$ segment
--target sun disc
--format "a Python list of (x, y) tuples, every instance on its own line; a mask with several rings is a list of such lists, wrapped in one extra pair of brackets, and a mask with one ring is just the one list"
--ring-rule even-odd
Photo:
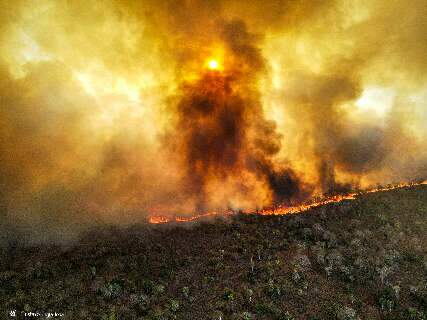
[(208, 68), (211, 70), (218, 70), (219, 68), (219, 62), (217, 60), (213, 59), (209, 60), (208, 64)]

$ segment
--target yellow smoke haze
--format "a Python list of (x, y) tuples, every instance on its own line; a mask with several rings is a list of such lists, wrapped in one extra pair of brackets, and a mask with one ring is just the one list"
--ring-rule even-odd
[[(0, 0), (0, 230), (7, 234), (22, 234), (33, 240), (63, 239), (97, 223), (132, 223), (142, 221), (150, 214), (189, 215), (199, 210), (251, 210), (283, 201), (296, 202), (314, 196), (360, 187), (427, 178), (427, 7), (424, 0), (300, 1), (175, 0), (159, 1), (13, 1)], [(185, 103), (200, 105), (200, 90), (206, 90), (206, 98), (213, 109), (206, 115), (186, 109)], [(242, 126), (230, 133), (222, 121)], [(200, 139), (210, 142), (204, 151), (197, 145)]]

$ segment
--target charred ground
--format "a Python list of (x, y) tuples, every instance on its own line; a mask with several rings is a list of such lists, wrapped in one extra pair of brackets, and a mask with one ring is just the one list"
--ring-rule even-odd
[(19, 318), (23, 318), (23, 312), (57, 311), (65, 314), (64, 319), (356, 319), (425, 319), (427, 311), (427, 261), (426, 257), (427, 237), (427, 187), (415, 187), (364, 195), (353, 201), (329, 205), (294, 216), (236, 216), (229, 220), (218, 220), (190, 225), (135, 226), (127, 229), (107, 228), (93, 230), (76, 243), (67, 247), (50, 246), (32, 247), (11, 246), (1, 250), (0, 271), (0, 302), (2, 318), (7, 318), (7, 312), (16, 309)]

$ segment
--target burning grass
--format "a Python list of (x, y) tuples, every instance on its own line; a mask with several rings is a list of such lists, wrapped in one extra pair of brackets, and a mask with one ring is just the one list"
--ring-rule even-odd
[[(245, 211), (240, 213), (249, 214), (272, 215), (284, 215), (301, 213), (314, 208), (332, 203), (336, 203), (348, 200), (355, 200), (356, 198), (369, 193), (374, 193), (387, 191), (414, 186), (427, 185), (427, 180), (421, 182), (401, 183), (384, 187), (380, 187), (358, 192), (354, 192), (346, 194), (330, 196), (319, 200), (306, 203), (294, 206), (281, 206), (266, 208), (254, 211)], [(151, 224), (158, 224), (175, 222), (177, 223), (197, 221), (197, 220), (215, 217), (224, 217), (237, 214), (236, 212), (229, 210), (231, 211), (219, 212), (210, 212), (199, 214), (195, 214), (189, 217), (182, 216), (170, 217), (159, 215), (151, 215), (148, 220)]]

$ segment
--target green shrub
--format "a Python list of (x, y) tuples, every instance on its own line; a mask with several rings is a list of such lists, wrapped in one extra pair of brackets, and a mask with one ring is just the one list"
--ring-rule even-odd
[(419, 311), (416, 308), (410, 307), (406, 310), (406, 319), (411, 320), (425, 320), (426, 318), (425, 314), (423, 312)]
[(260, 315), (267, 315), (276, 316), (280, 315), (281, 311), (281, 310), (276, 307), (273, 303), (269, 302), (270, 303), (262, 302), (258, 302), (257, 304), (256, 302), (255, 309), (256, 313)]
[(115, 312), (114, 311), (110, 311), (110, 312), (103, 314), (101, 318), (103, 320), (114, 320), (118, 319)]
[(396, 307), (398, 302), (398, 295), (395, 289), (391, 287), (387, 287), (383, 289), (382, 289), (378, 295), (377, 297), (377, 301), (378, 305), (382, 311), (386, 311), (389, 312), (393, 311)]
[(235, 300), (236, 295), (234, 291), (231, 289), (227, 288), (224, 290), (223, 299), (227, 301), (231, 301)]
[(184, 297), (188, 299), (189, 297), (190, 292), (189, 287), (186, 286), (182, 288), (182, 292), (184, 296)]
[(170, 303), (169, 308), (172, 312), (177, 312), (180, 306), (179, 301), (174, 299), (171, 299)]
[(249, 320), (253, 319), (252, 314), (246, 311), (244, 312), (240, 315), (240, 319), (243, 320)]
[(159, 295), (163, 294), (165, 290), (165, 286), (161, 284), (157, 284), (159, 285), (154, 285), (153, 288), (153, 294), (155, 295)]
[(287, 311), (283, 312), (281, 312), (281, 313), (273, 319), (277, 320), (294, 320), (295, 318)]
[(269, 279), (267, 284), (264, 289), (266, 293), (272, 297), (277, 297), (283, 294), (283, 290), (281, 285), (277, 283), (275, 283), (273, 279)]
[(108, 298), (113, 298), (118, 297), (121, 293), (123, 289), (124, 285), (124, 281), (120, 279), (115, 279), (110, 282), (106, 284), (99, 289), (103, 297)]
[(150, 307), (150, 301), (148, 296), (144, 294), (143, 294), (139, 296), (138, 295), (137, 302), (138, 307), (144, 314), (149, 311)]
[(420, 305), (422, 307), (427, 309), (427, 287), (425, 284), (424, 286), (416, 287), (415, 286), (412, 290), (411, 288), (411, 295)]

